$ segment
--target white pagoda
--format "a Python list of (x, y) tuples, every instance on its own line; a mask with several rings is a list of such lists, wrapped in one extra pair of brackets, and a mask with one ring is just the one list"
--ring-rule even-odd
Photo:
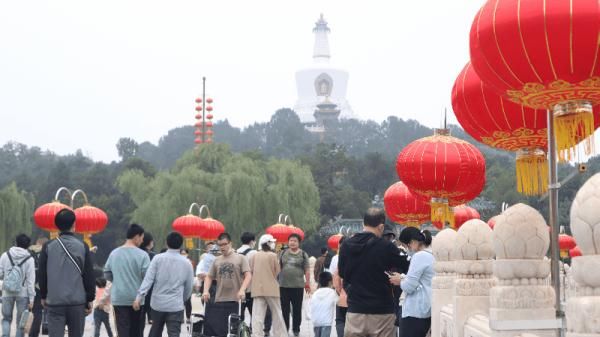
[(315, 24), (313, 31), (315, 35), (315, 40), (313, 54), (313, 61), (311, 65), (296, 72), (296, 82), (298, 97), (294, 109), (304, 123), (315, 123), (315, 111), (319, 109), (317, 106), (327, 98), (328, 102), (335, 104), (340, 111), (339, 117), (344, 118), (353, 118), (354, 114), (346, 98), (348, 75), (348, 71), (334, 67), (330, 62), (331, 57), (328, 36), (330, 29), (322, 14)]

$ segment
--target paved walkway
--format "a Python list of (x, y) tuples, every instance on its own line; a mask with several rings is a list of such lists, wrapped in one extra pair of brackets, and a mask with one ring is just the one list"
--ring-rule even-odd
[[(309, 307), (305, 307), (303, 311), (303, 318), (300, 337), (313, 337), (312, 324), (310, 320), (306, 315), (308, 308)], [(84, 337), (93, 337), (94, 330), (93, 323), (90, 317), (86, 322), (86, 328), (85, 332)], [(192, 300), (193, 312), (202, 312), (202, 305), (199, 297), (193, 296)], [(184, 324), (182, 327), (181, 337), (188, 337), (187, 328)], [(101, 337), (107, 337), (106, 331), (105, 331), (104, 326), (101, 330)], [(147, 336), (150, 329), (150, 325), (147, 325), (145, 329), (145, 336)], [(331, 337), (337, 337), (337, 336), (333, 327)], [(115, 326), (113, 321), (111, 325), (113, 328), (113, 333), (115, 333), (114, 328)], [(166, 328), (163, 332), (163, 336), (166, 337)], [(271, 336), (274, 337), (287, 337), (285, 336)]]

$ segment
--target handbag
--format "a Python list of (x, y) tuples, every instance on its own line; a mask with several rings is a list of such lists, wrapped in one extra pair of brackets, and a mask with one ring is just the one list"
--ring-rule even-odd
[(28, 334), (32, 326), (33, 321), (33, 317), (34, 315), (29, 310), (25, 310), (21, 315), (21, 319), (18, 326), (19, 329), (24, 329), (24, 334)]

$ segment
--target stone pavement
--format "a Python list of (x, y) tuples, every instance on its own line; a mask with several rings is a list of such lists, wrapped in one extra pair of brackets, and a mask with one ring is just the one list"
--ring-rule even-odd
[[(306, 305), (303, 311), (303, 318), (300, 337), (313, 337), (314, 335), (312, 329), (312, 323), (306, 315), (308, 311), (308, 307)], [(85, 332), (84, 337), (93, 337), (94, 332), (93, 321), (91, 318), (86, 321), (86, 328)], [(194, 295), (192, 299), (193, 312), (202, 312), (202, 305), (199, 298)], [(188, 337), (187, 327), (185, 324), (182, 328), (181, 337)], [(104, 326), (101, 330), (101, 337), (107, 337), (106, 331), (105, 331)], [(145, 336), (147, 336), (150, 329), (150, 325), (147, 325), (145, 329)], [(111, 325), (113, 329), (113, 333), (116, 334), (114, 322), (111, 321)], [(335, 330), (333, 327), (331, 337), (337, 337)], [(163, 336), (166, 337), (166, 327), (163, 332)], [(285, 336), (272, 336), (275, 337), (287, 337)]]

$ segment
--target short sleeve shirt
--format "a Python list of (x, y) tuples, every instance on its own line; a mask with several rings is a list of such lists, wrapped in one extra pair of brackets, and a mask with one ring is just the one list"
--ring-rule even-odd
[(209, 272), (209, 276), (217, 282), (216, 296), (215, 301), (218, 302), (238, 301), (237, 295), (242, 285), (245, 273), (250, 271), (249, 263), (246, 257), (235, 252), (233, 252), (227, 256), (223, 255), (216, 258)]
[(300, 249), (297, 254), (287, 250), (282, 253), (280, 258), (282, 267), (279, 278), (281, 288), (304, 288), (305, 282), (305, 272), (309, 267), (309, 260), (307, 254)]

